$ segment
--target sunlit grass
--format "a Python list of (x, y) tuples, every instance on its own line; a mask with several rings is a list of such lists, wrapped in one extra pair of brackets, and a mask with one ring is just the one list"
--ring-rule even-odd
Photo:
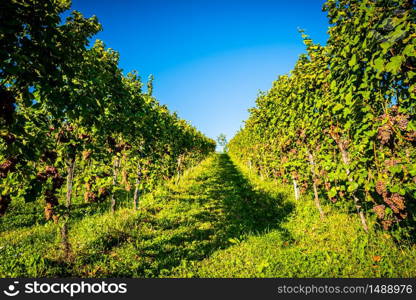
[(261, 234), (252, 234), (242, 241), (236, 241), (236, 245), (224, 250), (217, 251), (211, 256), (200, 262), (185, 263), (174, 272), (172, 276), (189, 277), (416, 277), (416, 246), (404, 243), (396, 244), (390, 234), (374, 230), (373, 225), (369, 235), (364, 232), (357, 217), (342, 211), (325, 206), (326, 216), (322, 221), (314, 205), (312, 199), (308, 197), (295, 201), (290, 194), (291, 188), (279, 186), (272, 181), (261, 180), (245, 168), (243, 173), (247, 176), (257, 189), (270, 193), (283, 189), (287, 192), (286, 200), (294, 204), (295, 208), (290, 214), (286, 221), (281, 224), (280, 228), (272, 229), (267, 233)]
[(325, 205), (326, 218), (321, 220), (311, 198), (305, 197), (297, 201), (293, 200), (291, 188), (260, 178), (246, 169), (238, 166), (225, 154), (214, 154), (199, 165), (186, 171), (179, 179), (175, 178), (150, 193), (141, 196), (138, 211), (128, 208), (119, 208), (114, 215), (106, 209), (91, 210), (81, 206), (69, 225), (70, 256), (64, 259), (60, 245), (59, 224), (37, 222), (30, 226), (26, 218), (20, 227), (12, 230), (5, 227), (0, 234), (0, 277), (60, 277), (69, 276), (94, 277), (414, 277), (416, 273), (416, 247), (409, 245), (397, 245), (389, 234), (371, 229), (370, 234), (363, 232), (356, 216)]

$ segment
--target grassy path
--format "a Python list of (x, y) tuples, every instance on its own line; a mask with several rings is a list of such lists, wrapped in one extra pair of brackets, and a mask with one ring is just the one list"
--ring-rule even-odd
[(282, 214), (271, 222), (269, 230), (255, 234), (249, 234), (226, 249), (220, 249), (201, 261), (191, 262), (176, 269), (171, 276), (178, 277), (318, 277), (416, 277), (416, 246), (405, 242), (397, 244), (389, 233), (374, 229), (374, 220), (369, 218), (370, 228), (369, 234), (364, 232), (355, 213), (336, 209), (330, 206), (324, 206), (326, 217), (322, 220), (314, 204), (312, 197), (305, 196), (298, 200), (294, 200), (291, 186), (281, 186), (270, 180), (262, 179), (248, 170), (242, 167), (241, 172), (250, 184), (251, 189), (272, 199), (280, 196), (282, 200), (280, 205), (287, 207)]
[(291, 195), (291, 189), (259, 178), (248, 171), (237, 167), (227, 154), (214, 154), (196, 167), (186, 171), (177, 184), (174, 179), (141, 199), (139, 211), (126, 208), (120, 209), (114, 214), (102, 211), (75, 218), (70, 227), (70, 237), (72, 252), (69, 262), (62, 259), (56, 225), (48, 223), (29, 226), (27, 219), (22, 227), (12, 230), (4, 230), (0, 234), (0, 277), (30, 276), (34, 277), (57, 276), (104, 277), (341, 277), (369, 276), (373, 277), (416, 276), (416, 247), (396, 245), (388, 234), (373, 231), (368, 235), (364, 233), (354, 215), (325, 208), (327, 215), (325, 220), (320, 219), (311, 199), (305, 198), (295, 202)]
[[(278, 193), (274, 196), (254, 190), (250, 183), (239, 171), (226, 154), (212, 156), (196, 167), (187, 171), (176, 185), (174, 180), (153, 193), (145, 196), (141, 201), (139, 210), (121, 209), (114, 215), (107, 213), (89, 216), (76, 220), (70, 229), (70, 238), (72, 246), (72, 259), (68, 262), (62, 262), (59, 253), (59, 242), (57, 231), (52, 224), (40, 225), (0, 233), (0, 258), (10, 261), (0, 267), (0, 275), (5, 276), (120, 276), (149, 277), (169, 275), (172, 269), (192, 261), (202, 260), (216, 250), (228, 247), (248, 233), (261, 232), (270, 227), (278, 228), (279, 224), (276, 220), (283, 220), (292, 207), (283, 203), (284, 195)], [(15, 235), (22, 237), (14, 241)], [(36, 255), (30, 250), (36, 248)]]
[[(80, 276), (144, 276), (148, 277), (169, 275), (172, 268), (208, 257), (213, 251), (230, 246), (234, 240), (249, 232), (262, 231), (272, 224), (277, 227), (275, 220), (283, 220), (288, 211), (288, 207), (281, 204), (283, 196), (273, 197), (259, 192), (255, 192), (250, 184), (230, 160), (227, 155), (215, 155), (205, 161), (199, 166), (183, 176), (178, 184), (171, 183), (152, 194), (142, 202), (139, 214), (135, 218), (136, 222), (127, 230), (123, 230), (123, 241), (113, 246), (105, 253), (98, 253), (97, 258), (91, 261), (91, 253), (79, 264), (87, 264)], [(78, 240), (84, 240), (88, 233), (82, 233), (84, 226), (79, 231)], [(87, 226), (87, 231), (95, 231), (94, 220), (91, 225)], [(97, 245), (85, 247), (91, 251), (96, 251)]]

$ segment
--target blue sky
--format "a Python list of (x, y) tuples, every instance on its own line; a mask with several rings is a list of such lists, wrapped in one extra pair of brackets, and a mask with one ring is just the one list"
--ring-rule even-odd
[(253, 107), (259, 90), (267, 90), (278, 75), (287, 73), (291, 70), (300, 54), (304, 52), (304, 46), (297, 28), (304, 28), (314, 41), (322, 44), (326, 42), (328, 25), (325, 13), (321, 11), (324, 1), (318, 0), (208, 0), (164, 0), (73, 0), (72, 9), (78, 10), (86, 16), (96, 15), (104, 29), (95, 37), (104, 41), (107, 47), (117, 50), (120, 54), (120, 66), (126, 73), (132, 70), (137, 70), (145, 82), (150, 73), (154, 75), (154, 95), (161, 103), (166, 105), (208, 136), (214, 138), (223, 132), (229, 140), (242, 125), (248, 114), (247, 109)]

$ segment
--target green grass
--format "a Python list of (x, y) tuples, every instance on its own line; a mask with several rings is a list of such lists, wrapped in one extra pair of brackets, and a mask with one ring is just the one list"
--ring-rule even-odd
[(294, 201), (290, 187), (280, 186), (271, 181), (261, 180), (248, 170), (237, 167), (226, 154), (214, 154), (199, 165), (186, 171), (176, 185), (176, 178), (141, 198), (138, 212), (123, 205), (114, 215), (108, 212), (107, 206), (88, 207), (81, 205), (76, 206), (70, 225), (71, 256), (63, 260), (59, 236), (59, 225), (43, 222), (38, 211), (26, 215), (22, 209), (18, 214), (6, 216), (0, 225), (0, 277), (48, 277), (52, 276), (109, 277), (416, 277), (416, 246), (395, 243), (390, 235), (372, 229), (369, 235), (363, 232), (355, 215), (325, 206), (326, 218), (321, 220), (310, 198)]
[(192, 262), (184, 264), (175, 270), (171, 276), (182, 277), (327, 277), (416, 277), (416, 246), (406, 242), (397, 244), (390, 234), (374, 229), (374, 220), (370, 220), (370, 234), (364, 232), (356, 215), (345, 212), (325, 206), (326, 217), (322, 220), (315, 207), (312, 198), (306, 197), (297, 201), (292, 198), (290, 187), (282, 187), (271, 181), (261, 180), (245, 168), (244, 173), (255, 188), (262, 191), (266, 194), (272, 195), (280, 190), (286, 193), (285, 201), (293, 204), (294, 209), (279, 227), (260, 234), (250, 234), (240, 241), (235, 241), (235, 245), (226, 249), (217, 251), (207, 258), (199, 262)]

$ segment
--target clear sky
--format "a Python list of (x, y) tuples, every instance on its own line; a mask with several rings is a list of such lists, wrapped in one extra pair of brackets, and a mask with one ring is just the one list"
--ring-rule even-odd
[(229, 140), (241, 126), (248, 115), (247, 109), (253, 107), (259, 90), (267, 90), (278, 75), (288, 73), (293, 67), (298, 57), (305, 49), (297, 29), (303, 27), (315, 42), (325, 44), (328, 26), (326, 15), (322, 10), (323, 0), (144, 0), (73, 0), (72, 9), (78, 10), (87, 17), (96, 15), (104, 29), (95, 37), (104, 41), (107, 47), (117, 50), (120, 54), (120, 67), (127, 73), (132, 70), (137, 70), (145, 82), (149, 74), (154, 74), (154, 95), (162, 104), (166, 104), (171, 111), (176, 111), (180, 117), (187, 120), (208, 136), (214, 138), (224, 132)]

